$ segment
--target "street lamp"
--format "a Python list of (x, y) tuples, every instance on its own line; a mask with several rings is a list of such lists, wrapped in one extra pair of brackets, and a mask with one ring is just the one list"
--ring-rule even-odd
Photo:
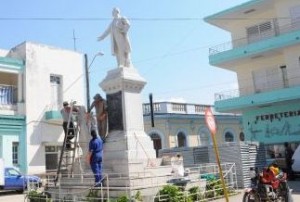
[(87, 104), (87, 110), (89, 109), (90, 105), (90, 95), (89, 80), (89, 70), (94, 61), (97, 56), (101, 56), (105, 55), (101, 52), (97, 52), (99, 53), (95, 54), (90, 64), (88, 66), (88, 58), (87, 54), (84, 55), (85, 59), (85, 66), (86, 82), (86, 88)]

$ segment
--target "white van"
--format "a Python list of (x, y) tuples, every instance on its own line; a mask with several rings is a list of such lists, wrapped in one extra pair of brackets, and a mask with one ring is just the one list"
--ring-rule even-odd
[(292, 170), (295, 172), (300, 172), (300, 145), (298, 145), (298, 146), (294, 152), (292, 159), (293, 159)]

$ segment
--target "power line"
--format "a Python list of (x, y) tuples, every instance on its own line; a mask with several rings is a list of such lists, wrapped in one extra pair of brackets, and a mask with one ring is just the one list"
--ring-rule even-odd
[(0, 17), (0, 21), (101, 21), (112, 20), (109, 18), (73, 18), (55, 17), (51, 17), (47, 18), (43, 17)]
[[(110, 18), (100, 18), (94, 17), (80, 18), (60, 17), (0, 17), (0, 21), (107, 21), (112, 19)], [(129, 20), (134, 21), (202, 21), (206, 18), (183, 17), (183, 18), (174, 17), (166, 18), (136, 18), (132, 17), (134, 18), (128, 18)], [(247, 17), (231, 18), (213, 17), (208, 19), (213, 20), (228, 20), (226, 21), (233, 20), (269, 20), (274, 19), (273, 17), (267, 18), (255, 18)], [(276, 19), (291, 19), (291, 17), (276, 17)]]

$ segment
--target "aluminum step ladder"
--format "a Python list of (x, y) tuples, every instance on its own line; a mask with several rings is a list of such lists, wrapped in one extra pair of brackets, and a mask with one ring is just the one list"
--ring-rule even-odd
[(79, 114), (75, 104), (77, 103), (73, 100), (70, 104), (70, 113), (67, 126), (67, 132), (64, 136), (64, 139), (60, 154), (59, 162), (56, 175), (55, 181), (55, 185), (56, 187), (58, 181), (63, 177), (69, 177), (67, 178), (73, 177), (74, 165), (76, 154), (78, 147), (77, 147), (80, 130), (79, 123), (78, 124), (79, 119), (78, 118)]

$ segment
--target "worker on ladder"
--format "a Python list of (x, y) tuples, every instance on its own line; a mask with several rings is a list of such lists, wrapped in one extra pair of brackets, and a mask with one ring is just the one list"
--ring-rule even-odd
[(106, 100), (102, 98), (103, 97), (99, 94), (96, 94), (93, 98), (94, 100), (88, 110), (88, 113), (91, 113), (91, 110), (95, 107), (96, 115), (97, 124), (98, 134), (104, 142), (105, 141), (107, 134), (108, 115), (107, 110)]
[(72, 107), (70, 107), (68, 102), (64, 101), (66, 102), (63, 102), (63, 107), (60, 111), (63, 119), (63, 128), (65, 135), (67, 139), (66, 149), (67, 148), (71, 148), (71, 139), (73, 139), (75, 135), (75, 132), (74, 127), (72, 113), (70, 112), (78, 112), (78, 110), (77, 108), (73, 106), (75, 104), (73, 103), (72, 102)]

